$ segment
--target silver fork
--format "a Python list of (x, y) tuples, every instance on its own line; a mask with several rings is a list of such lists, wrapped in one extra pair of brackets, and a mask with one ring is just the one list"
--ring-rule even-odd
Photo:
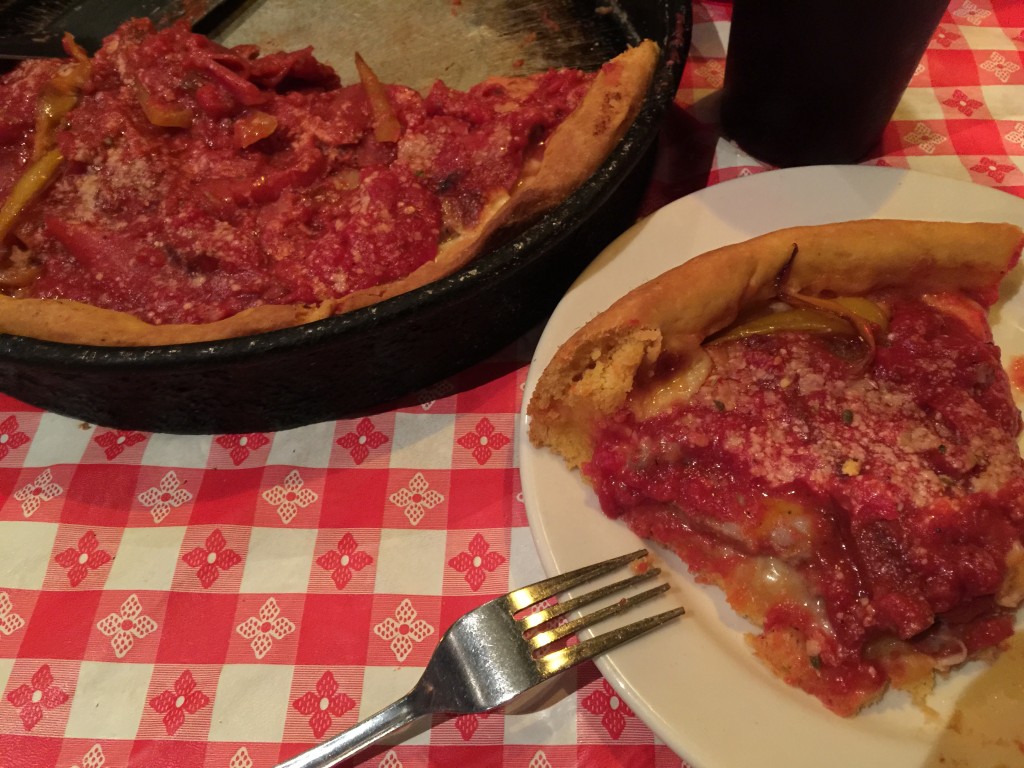
[(625, 643), (684, 613), (681, 606), (571, 645), (548, 647), (591, 625), (665, 592), (670, 587), (666, 582), (546, 630), (534, 631), (556, 618), (639, 583), (656, 577), (661, 569), (651, 568), (609, 585), (527, 614), (523, 611), (562, 592), (577, 587), (647, 555), (647, 550), (641, 550), (597, 563), (516, 590), (487, 602), (456, 620), (441, 639), (417, 684), (402, 698), (343, 733), (283, 763), (277, 768), (329, 768), (422, 716), (438, 712), (455, 715), (487, 712), (508, 702), (538, 684), (575, 665)]

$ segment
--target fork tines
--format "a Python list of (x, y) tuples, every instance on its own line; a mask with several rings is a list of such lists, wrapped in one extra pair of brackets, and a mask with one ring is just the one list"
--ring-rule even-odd
[[(591, 658), (637, 637), (685, 613), (684, 608), (678, 607), (557, 650), (538, 658), (538, 664), (546, 677), (580, 662)], [(508, 608), (514, 614), (565, 591), (586, 583), (646, 556), (648, 550), (639, 550), (550, 578), (511, 592), (506, 597)], [(529, 637), (528, 642), (535, 653), (552, 644), (598, 622), (619, 614), (668, 590), (670, 585), (663, 583), (657, 586), (621, 599), (614, 603)], [(661, 572), (659, 568), (649, 568), (632, 576), (523, 616), (517, 622), (524, 633), (537, 628), (554, 619), (603, 598), (657, 577)]]

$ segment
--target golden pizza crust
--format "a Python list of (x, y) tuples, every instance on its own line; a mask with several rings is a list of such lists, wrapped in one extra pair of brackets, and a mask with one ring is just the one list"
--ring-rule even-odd
[(551, 447), (574, 468), (591, 457), (591, 431), (595, 421), (619, 409), (640, 390), (659, 359), (698, 374), (681, 396), (698, 387), (706, 358), (700, 345), (707, 337), (731, 324), (744, 308), (771, 300), (777, 293), (776, 277), (789, 265), (782, 288), (811, 295), (832, 291), (848, 296), (911, 285), (922, 292), (960, 291), (981, 298), (991, 293), (1019, 255), (1024, 235), (1019, 227), (1007, 224), (867, 220), (781, 230), (703, 254), (633, 290), (584, 326), (561, 346), (540, 378), (528, 407), (530, 438), (535, 445)]
[(437, 257), (402, 279), (313, 305), (261, 305), (213, 323), (153, 325), (131, 315), (68, 300), (15, 298), (0, 295), (0, 332), (58, 342), (104, 346), (146, 346), (208, 341), (260, 333), (299, 325), (365, 307), (434, 282), (461, 269), (483, 251), (501, 229), (553, 209), (598, 169), (631, 125), (644, 100), (658, 62), (660, 48), (653, 41), (645, 41), (608, 62), (597, 75), (578, 108), (551, 133), (542, 156), (526, 166), (516, 187), (508, 195), (497, 195), (486, 208), (475, 228), (461, 233), (441, 245)]

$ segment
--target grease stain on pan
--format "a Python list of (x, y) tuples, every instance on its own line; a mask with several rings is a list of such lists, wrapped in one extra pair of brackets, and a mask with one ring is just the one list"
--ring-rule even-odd
[(439, 78), (453, 88), (464, 89), (491, 76), (527, 74), (561, 66), (595, 69), (621, 49), (622, 24), (613, 7), (598, 4), (592, 14), (581, 14), (578, 1), (566, 0), (420, 0), (412, 13), (406, 3), (393, 0), (361, 0), (357, 2), (325, 3), (320, 0), (253, 0), (240, 6), (213, 34), (225, 44), (255, 43), (265, 50), (288, 50), (312, 45), (318, 58), (334, 67), (345, 83), (358, 79), (352, 61), (352, 51), (360, 51), (384, 82), (399, 82), (422, 91)]

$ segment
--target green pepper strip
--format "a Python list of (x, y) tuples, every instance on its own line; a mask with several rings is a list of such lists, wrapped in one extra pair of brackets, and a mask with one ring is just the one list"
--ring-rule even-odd
[(354, 59), (360, 80), (369, 102), (373, 118), (375, 139), (380, 142), (397, 142), (401, 135), (401, 124), (388, 97), (386, 89), (381, 83), (374, 72), (357, 52)]
[(710, 340), (710, 344), (787, 331), (828, 334), (859, 335), (868, 350), (862, 365), (867, 366), (873, 361), (877, 348), (876, 333), (886, 333), (889, 321), (884, 309), (874, 302), (862, 297), (839, 297), (830, 299), (806, 296), (795, 293), (783, 293), (779, 298), (795, 308), (760, 315), (732, 327)]
[(848, 303), (844, 304), (837, 299), (829, 299), (807, 296), (795, 293), (785, 295), (785, 300), (794, 304), (806, 306), (825, 312), (830, 312), (846, 320), (855, 329), (857, 334), (864, 342), (868, 351), (861, 363), (862, 370), (867, 368), (873, 361), (877, 350), (876, 331), (876, 325), (869, 319), (865, 317)]
[(807, 308), (797, 308), (760, 315), (733, 327), (711, 340), (711, 344), (786, 331), (818, 333), (853, 334), (855, 330), (848, 320), (833, 313)]
[(0, 241), (4, 240), (13, 228), (20, 213), (33, 201), (37, 198), (54, 177), (63, 159), (59, 149), (52, 149), (33, 162), (18, 180), (0, 209)]

